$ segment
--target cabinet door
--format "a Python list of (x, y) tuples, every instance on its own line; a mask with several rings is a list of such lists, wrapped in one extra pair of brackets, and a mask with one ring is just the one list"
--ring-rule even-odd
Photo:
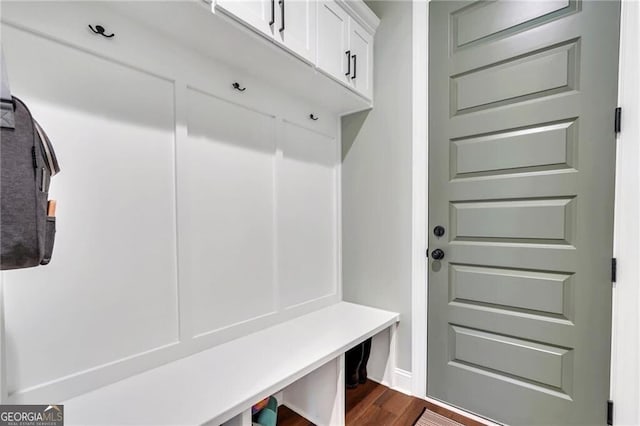
[(373, 91), (373, 37), (367, 32), (356, 22), (350, 18), (349, 29), (349, 45), (351, 52), (351, 73), (349, 77), (351, 83), (356, 90), (371, 100)]
[(278, 0), (216, 0), (216, 8), (220, 9), (224, 12), (245, 24), (266, 35), (272, 38), (275, 25), (275, 16), (277, 12), (277, 4), (273, 4)]
[(275, 8), (276, 22), (274, 32), (276, 40), (285, 45), (288, 49), (310, 62), (314, 61), (315, 53), (316, 23), (316, 1), (312, 0), (275, 0)]
[(342, 82), (348, 82), (346, 74), (350, 56), (347, 56), (349, 35), (348, 32), (349, 28), (348, 24), (349, 18), (347, 14), (334, 0), (321, 2), (318, 4), (317, 59), (317, 66), (322, 70)]

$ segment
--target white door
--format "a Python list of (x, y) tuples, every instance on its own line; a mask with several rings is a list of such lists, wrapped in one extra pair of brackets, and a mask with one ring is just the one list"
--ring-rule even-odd
[(318, 15), (317, 48), (317, 66), (323, 71), (342, 82), (347, 82), (347, 72), (351, 54), (348, 47), (348, 24), (349, 18), (347, 14), (334, 0), (319, 3), (317, 11)]
[(372, 98), (372, 88), (373, 84), (372, 73), (372, 55), (373, 37), (367, 32), (356, 22), (350, 18), (349, 29), (349, 45), (351, 53), (350, 75), (348, 77), (353, 87), (359, 92), (368, 98)]
[(247, 24), (256, 30), (268, 36), (273, 36), (275, 25), (276, 7), (275, 0), (216, 0), (216, 8), (221, 10), (227, 14), (240, 21)]
[(276, 39), (294, 53), (311, 62), (315, 56), (315, 46), (314, 42), (316, 30), (316, 1), (312, 0), (278, 0), (275, 7), (276, 13), (276, 20), (274, 33)]

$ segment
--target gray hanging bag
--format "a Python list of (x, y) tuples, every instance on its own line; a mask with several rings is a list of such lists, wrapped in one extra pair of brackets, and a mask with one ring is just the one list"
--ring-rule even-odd
[(50, 180), (60, 170), (55, 154), (48, 137), (22, 101), (12, 96), (9, 86), (4, 55), (0, 55), (1, 68), (0, 119), (0, 269), (5, 270), (31, 267), (49, 264), (52, 254), (56, 229), (55, 207), (51, 209), (48, 202), (48, 195)]

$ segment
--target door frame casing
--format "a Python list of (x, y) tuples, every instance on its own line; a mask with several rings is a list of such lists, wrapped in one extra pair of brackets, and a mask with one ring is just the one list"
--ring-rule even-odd
[[(617, 139), (616, 185), (614, 251), (619, 263), (618, 280), (614, 288), (612, 328), (610, 393), (614, 401), (614, 419), (621, 424), (640, 424), (640, 408), (635, 405), (640, 396), (640, 367), (635, 362), (635, 370), (629, 375), (629, 366), (633, 366), (633, 360), (640, 360), (640, 289), (640, 264), (636, 263), (640, 255), (640, 230), (635, 222), (640, 214), (640, 155), (640, 122), (631, 122), (633, 115), (640, 116), (640, 89), (636, 77), (640, 72), (640, 66), (637, 57), (637, 41), (640, 24), (640, 3), (627, 0), (622, 0), (620, 36), (619, 85), (618, 105), (623, 105), (623, 114), (627, 121)], [(412, 389), (413, 395), (427, 399), (427, 334), (428, 278), (426, 257), (428, 228), (428, 118), (428, 64), (429, 0), (413, 0), (412, 17), (413, 70), (412, 211)], [(629, 318), (629, 312), (635, 313), (635, 318)]]
[(412, 0), (412, 82), (413, 86), (412, 107), (412, 125), (413, 129), (412, 152), (412, 300), (411, 312), (412, 354), (412, 391), (413, 395), (422, 397), (427, 395), (427, 292), (428, 278), (426, 256), (427, 245), (428, 179), (428, 118), (428, 86), (428, 29), (429, 15), (428, 0)]
[(638, 40), (640, 36), (640, 2), (624, 0), (622, 4), (618, 92), (618, 104), (623, 110), (622, 130), (617, 139), (616, 184), (614, 246), (614, 255), (618, 260), (617, 280), (613, 288), (613, 297), (610, 396), (614, 403), (614, 424), (640, 424), (640, 407), (637, 403), (640, 399), (640, 306), (640, 265), (637, 261), (640, 257), (640, 227), (637, 219), (640, 215), (640, 124), (640, 86), (637, 77), (640, 73), (640, 61), (638, 57)]

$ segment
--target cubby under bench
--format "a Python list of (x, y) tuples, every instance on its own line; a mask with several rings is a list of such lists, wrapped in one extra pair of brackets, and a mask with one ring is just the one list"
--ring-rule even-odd
[[(393, 334), (400, 314), (346, 302), (340, 302), (330, 306), (228, 342), (65, 401), (65, 419), (67, 424), (170, 425), (251, 425), (251, 406), (264, 398), (278, 393), (285, 404), (317, 424), (344, 425), (344, 351), (388, 328)], [(392, 363), (394, 350), (390, 347), (389, 358)]]

